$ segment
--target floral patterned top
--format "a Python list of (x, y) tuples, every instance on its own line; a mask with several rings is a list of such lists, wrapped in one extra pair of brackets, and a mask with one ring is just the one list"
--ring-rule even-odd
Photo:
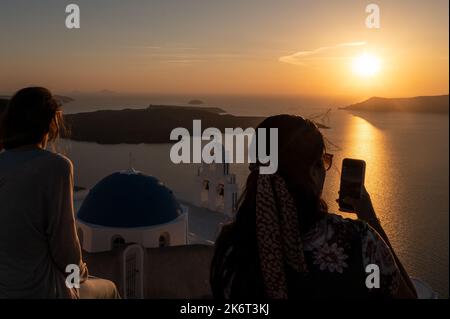
[[(401, 278), (401, 274), (389, 247), (376, 231), (365, 222), (360, 220), (346, 219), (338, 215), (327, 213), (312, 229), (302, 236), (304, 257), (307, 265), (307, 272), (298, 272), (287, 266), (285, 270), (289, 299), (348, 299), (395, 298), (397, 294)], [(223, 295), (225, 299), (239, 299), (251, 297), (257, 299), (265, 299), (269, 297), (263, 293), (265, 289), (256, 250), (250, 249), (251, 245), (247, 247), (246, 254), (252, 254), (251, 258), (246, 257), (244, 262), (239, 262), (237, 268), (231, 270), (228, 279), (224, 281), (224, 287)], [(232, 246), (227, 249), (224, 259), (229, 259), (234, 254), (236, 259), (241, 261), (243, 257)], [(226, 236), (232, 236), (232, 232)], [(374, 266), (378, 270), (374, 272)]]
[(311, 289), (317, 293), (321, 298), (367, 298), (373, 297), (390, 298), (396, 295), (400, 280), (400, 272), (389, 247), (376, 231), (365, 222), (358, 220), (345, 219), (335, 214), (327, 214), (322, 220), (317, 223), (313, 229), (303, 236), (304, 252), (309, 271), (308, 280), (311, 284)]

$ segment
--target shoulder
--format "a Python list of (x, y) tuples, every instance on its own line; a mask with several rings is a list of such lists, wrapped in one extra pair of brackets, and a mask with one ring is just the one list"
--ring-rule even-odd
[(305, 250), (313, 250), (326, 244), (330, 245), (333, 243), (343, 243), (350, 244), (349, 247), (356, 241), (360, 242), (362, 235), (361, 235), (364, 231), (364, 224), (360, 221), (348, 218), (345, 218), (337, 214), (327, 213), (316, 225), (303, 236), (304, 246)]
[(42, 163), (50, 169), (55, 172), (62, 174), (66, 173), (67, 174), (72, 174), (73, 170), (73, 164), (70, 159), (62, 154), (58, 153), (55, 153), (48, 151), (45, 150), (44, 156), (42, 158)]
[(73, 164), (71, 160), (69, 158), (62, 154), (58, 153), (53, 153), (54, 160), (56, 165), (58, 165), (60, 168), (71, 171), (73, 170)]
[(363, 238), (367, 236), (370, 226), (365, 222), (361, 220), (357, 219), (346, 218), (340, 215), (328, 213), (320, 222), (316, 224), (315, 229), (311, 232), (316, 234), (321, 233), (327, 233), (327, 239), (337, 239), (350, 242), (355, 240), (359, 241)]
[(355, 219), (345, 218), (339, 215), (333, 214), (328, 214), (327, 219), (327, 224), (328, 226), (332, 225), (333, 230), (343, 231), (354, 234), (354, 235), (359, 237), (364, 247), (364, 246), (387, 247), (384, 241), (377, 231), (371, 227), (368, 223), (364, 221), (359, 219)]
[(328, 224), (332, 224), (336, 227), (347, 228), (359, 233), (365, 233), (369, 230), (369, 226), (366, 222), (359, 219), (356, 219), (346, 218), (340, 215), (335, 214), (331, 213), (328, 213), (325, 218), (326, 218)]

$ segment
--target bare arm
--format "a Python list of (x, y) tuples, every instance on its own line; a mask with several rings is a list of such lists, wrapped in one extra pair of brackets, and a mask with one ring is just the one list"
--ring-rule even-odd
[(415, 287), (410, 278), (406, 270), (402, 264), (391, 244), (388, 237), (383, 228), (378, 218), (377, 217), (371, 201), (370, 196), (364, 187), (363, 193), (360, 199), (348, 198), (344, 199), (345, 202), (351, 205), (355, 208), (355, 213), (357, 214), (358, 218), (368, 223), (382, 238), (386, 243), (390, 249), (399, 270), (401, 274), (401, 281), (399, 289), (399, 298), (417, 298), (417, 293)]

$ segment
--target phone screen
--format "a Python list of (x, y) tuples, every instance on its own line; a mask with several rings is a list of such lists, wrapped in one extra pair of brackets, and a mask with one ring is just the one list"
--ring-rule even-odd
[(344, 159), (342, 166), (341, 180), (339, 198), (339, 206), (341, 210), (348, 211), (354, 211), (354, 208), (350, 205), (343, 202), (342, 199), (346, 197), (356, 198), (360, 198), (362, 190), (364, 185), (365, 173), (365, 162), (361, 160), (351, 159)]

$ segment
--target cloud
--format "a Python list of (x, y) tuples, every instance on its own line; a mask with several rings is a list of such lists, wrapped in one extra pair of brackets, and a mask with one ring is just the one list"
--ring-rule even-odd
[(330, 52), (335, 52), (340, 49), (357, 47), (366, 45), (366, 42), (351, 42), (347, 43), (342, 43), (332, 46), (326, 46), (322, 47), (309, 51), (300, 51), (290, 55), (280, 57), (279, 60), (281, 62), (295, 65), (306, 66), (308, 61), (313, 59), (324, 58), (329, 58), (327, 59), (334, 58), (328, 54), (332, 53)]
[(253, 58), (253, 56), (245, 53), (246, 52), (221, 50), (212, 48), (207, 49), (203, 48), (183, 45), (184, 46), (170, 45), (159, 45), (144, 45), (126, 46), (125, 48), (134, 50), (134, 55), (142, 56), (146, 56), (150, 58), (155, 62), (184, 65), (212, 61), (236, 60), (246, 58)]
[(186, 51), (197, 50), (200, 48), (192, 47), (169, 46), (145, 45), (135, 45), (133, 46), (125, 46), (125, 48), (136, 49), (158, 50), (163, 50), (180, 51)]
[(177, 60), (164, 60), (160, 62), (172, 64), (186, 65), (190, 65), (194, 63), (205, 62), (205, 60), (195, 59), (181, 59)]

